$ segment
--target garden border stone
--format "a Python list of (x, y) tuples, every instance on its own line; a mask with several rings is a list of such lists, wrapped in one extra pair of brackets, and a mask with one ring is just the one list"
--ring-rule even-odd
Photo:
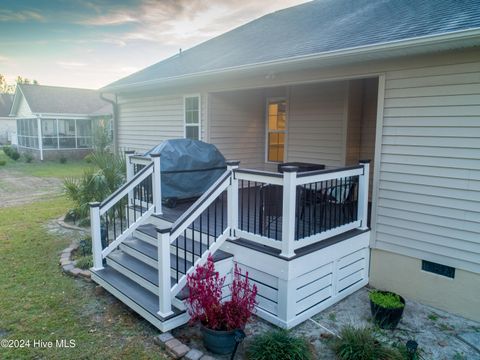
[(191, 348), (176, 338), (169, 332), (164, 332), (154, 338), (154, 343), (166, 350), (169, 355), (175, 359), (194, 360), (217, 360), (213, 357), (208, 355), (203, 354), (203, 352), (197, 349)]
[[(91, 271), (82, 269), (76, 267), (76, 261), (72, 260), (72, 253), (77, 250), (79, 246), (77, 242), (73, 241), (70, 245), (61, 252), (60, 258), (59, 262), (61, 267), (64, 272), (75, 277), (82, 277), (91, 282)], [(58, 220), (57, 219), (57, 223), (61, 226), (63, 226)]]

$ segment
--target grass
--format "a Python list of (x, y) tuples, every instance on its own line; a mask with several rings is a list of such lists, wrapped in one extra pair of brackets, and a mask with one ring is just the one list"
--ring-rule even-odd
[[(30, 340), (31, 347), (13, 349), (0, 348), (0, 359), (118, 359), (122, 358), (151, 359), (165, 359), (158, 347), (153, 342), (153, 337), (159, 332), (147, 323), (131, 313), (109, 295), (95, 296), (94, 284), (64, 275), (58, 264), (59, 252), (69, 245), (71, 239), (49, 233), (45, 226), (49, 221), (62, 215), (71, 204), (62, 197), (58, 196), (51, 199), (22, 206), (0, 208), (0, 338), (15, 340)], [(33, 348), (33, 340), (54, 341), (62, 339), (75, 340), (75, 348)]]
[(21, 159), (15, 162), (4, 154), (3, 150), (0, 150), (0, 161), (5, 160), (7, 165), (0, 167), (0, 171), (4, 170), (9, 171), (14, 170), (26, 175), (38, 177), (53, 177), (57, 178), (74, 177), (79, 177), (83, 174), (83, 169), (89, 165), (83, 160), (70, 160), (63, 164), (58, 161), (36, 161), (29, 163), (27, 163)]

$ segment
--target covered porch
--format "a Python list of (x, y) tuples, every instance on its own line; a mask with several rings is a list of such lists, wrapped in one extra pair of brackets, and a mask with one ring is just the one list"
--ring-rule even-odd
[[(287, 85), (279, 87), (268, 87), (230, 91), (210, 92), (207, 97), (206, 137), (202, 140), (215, 144), (227, 159), (239, 159), (243, 168), (271, 171), (277, 171), (278, 163), (299, 162), (321, 164), (327, 169), (356, 165), (361, 159), (371, 159), (370, 179), (373, 179), (374, 169), (377, 115), (378, 77), (363, 78)], [(370, 196), (373, 191), (370, 184)]]

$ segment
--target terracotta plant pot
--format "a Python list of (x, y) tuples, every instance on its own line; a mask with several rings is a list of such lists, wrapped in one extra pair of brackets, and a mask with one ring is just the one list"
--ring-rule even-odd
[[(405, 301), (403, 297), (399, 296), (401, 301), (404, 305), (403, 307), (399, 308), (386, 308), (379, 305), (370, 300), (370, 306), (372, 315), (376, 324), (378, 324), (380, 328), (384, 329), (388, 329), (392, 330), (396, 328), (402, 316), (405, 307)], [(390, 293), (386, 291), (382, 293)]]
[(224, 331), (216, 330), (209, 329), (202, 325), (201, 329), (203, 336), (203, 341), (205, 348), (213, 353), (221, 355), (228, 354), (232, 353), (235, 349), (235, 346), (237, 342), (236, 338), (239, 330)]

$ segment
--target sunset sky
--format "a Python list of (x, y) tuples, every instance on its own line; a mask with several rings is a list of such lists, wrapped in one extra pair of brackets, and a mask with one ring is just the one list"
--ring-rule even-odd
[(206, 40), (273, 11), (306, 2), (305, 0), (280, 0), (272, 1), (250, 0), (92, 0), (88, 1), (78, 0), (0, 0), (0, 74), (6, 75), (7, 81), (12, 82), (17, 75), (38, 80), (40, 84), (92, 88), (98, 88), (118, 79), (175, 54), (181, 48), (185, 50)]

